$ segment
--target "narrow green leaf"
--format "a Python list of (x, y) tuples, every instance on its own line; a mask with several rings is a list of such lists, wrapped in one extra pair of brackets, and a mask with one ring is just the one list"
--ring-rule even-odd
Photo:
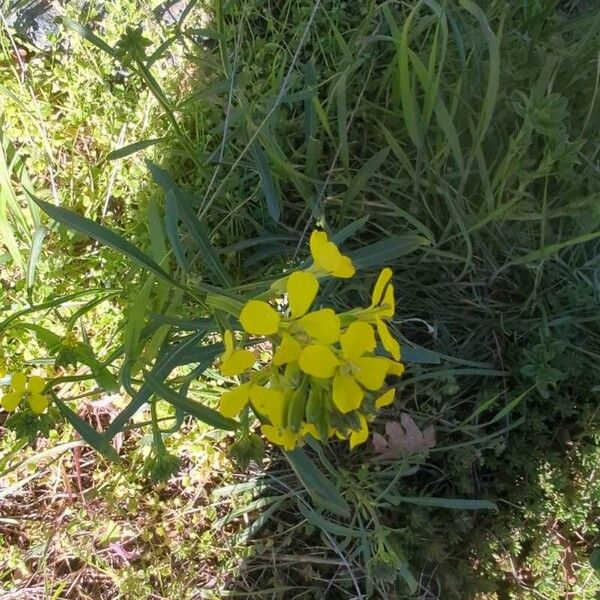
[(298, 478), (312, 497), (314, 501), (333, 513), (343, 517), (348, 517), (350, 514), (350, 507), (338, 491), (332, 482), (323, 474), (303, 450), (299, 448), (289, 452), (285, 452), (285, 456), (292, 467)]
[(360, 218), (353, 221), (348, 225), (331, 236), (331, 240), (337, 245), (344, 243), (347, 239), (351, 239), (357, 233), (362, 229), (369, 219), (369, 215), (365, 215)]
[(504, 265), (496, 272), (496, 276), (503, 271), (510, 267), (544, 259), (566, 248), (596, 239), (600, 236), (600, 231), (597, 231), (578, 236), (569, 240), (553, 244), (547, 245), (534, 251), (528, 253), (509, 262)]
[(306, 506), (304, 502), (298, 500), (297, 505), (298, 509), (303, 516), (307, 519), (307, 521), (322, 531), (326, 531), (331, 534), (336, 535), (353, 538), (365, 537), (366, 533), (360, 530), (347, 527), (326, 519), (320, 514), (314, 510)]
[[(37, 311), (44, 310), (60, 306), (65, 303), (90, 294), (107, 292), (107, 290), (101, 288), (92, 288), (92, 289), (76, 292), (52, 299), (37, 305), (34, 305), (16, 312), (5, 319), (4, 321), (0, 322), (0, 334), (4, 332), (12, 322), (25, 315), (34, 313)], [(111, 294), (114, 291), (108, 290)]]
[(418, 2), (405, 21), (402, 28), (400, 38), (397, 49), (398, 71), (398, 81), (403, 117), (410, 137), (416, 148), (420, 148), (423, 144), (422, 135), (422, 128), (421, 117), (417, 105), (416, 96), (409, 64), (409, 34), (412, 22), (419, 9), (421, 2)]
[(592, 568), (595, 572), (597, 576), (600, 576), (600, 547), (596, 547), (591, 553), (589, 557), (589, 561)]
[(168, 139), (165, 137), (138, 141), (112, 151), (106, 156), (106, 160), (110, 161), (120, 159), (155, 145)]
[(402, 360), (406, 362), (418, 364), (441, 364), (441, 359), (438, 353), (419, 347), (402, 346)]
[(104, 456), (104, 457), (113, 462), (119, 462), (119, 456), (110, 444), (109, 439), (95, 430), (90, 424), (85, 421), (71, 409), (61, 400), (57, 396), (53, 394), (54, 400), (58, 408), (65, 418), (80, 435), (85, 442)]
[(217, 253), (210, 241), (208, 233), (194, 211), (192, 204), (194, 199), (192, 195), (183, 191), (174, 181), (168, 172), (149, 161), (145, 161), (148, 167), (157, 183), (167, 195), (171, 192), (173, 201), (178, 205), (179, 216), (197, 245), (201, 256), (208, 268), (215, 276), (220, 284), (226, 287), (232, 287), (232, 281), (220, 261)]
[(377, 173), (389, 154), (390, 148), (386, 147), (381, 150), (371, 157), (360, 169), (350, 181), (342, 203), (341, 212), (342, 217), (346, 214), (348, 209), (353, 201), (358, 195), (372, 176)]
[(114, 58), (116, 55), (115, 50), (100, 38), (89, 28), (63, 15), (58, 18), (57, 21), (65, 25), (69, 28), (101, 50), (105, 52)]
[(274, 222), (278, 223), (281, 215), (281, 202), (270, 171), (269, 164), (266, 154), (261, 146), (256, 141), (251, 148), (251, 155), (259, 175), (261, 188), (264, 195), (267, 207), (267, 211), (269, 215)]
[(38, 264), (44, 239), (48, 231), (44, 226), (38, 226), (33, 234), (26, 274), (26, 284), (28, 288), (32, 288), (34, 283), (35, 272)]
[(224, 417), (217, 411), (190, 399), (186, 396), (176, 391), (149, 372), (145, 378), (148, 383), (154, 392), (176, 408), (185, 412), (213, 427), (224, 430), (234, 430), (239, 427), (239, 423), (235, 420)]
[(186, 271), (188, 264), (184, 249), (179, 236), (178, 220), (179, 220), (177, 204), (174, 193), (170, 190), (166, 195), (165, 218), (165, 227), (168, 239), (175, 256), (177, 263), (182, 270)]
[(166, 272), (147, 255), (128, 241), (107, 228), (70, 210), (51, 204), (33, 196), (32, 198), (38, 206), (52, 218), (62, 224), (72, 229), (90, 237), (108, 246), (126, 256), (142, 267), (177, 287), (184, 287), (169, 276)]
[(359, 268), (364, 268), (378, 266), (382, 266), (391, 263), (396, 259), (412, 252), (421, 247), (431, 244), (425, 237), (413, 234), (404, 234), (389, 237), (373, 244), (364, 247), (351, 253), (350, 256), (354, 264)]
[(484, 11), (475, 3), (471, 0), (459, 0), (460, 4), (478, 20), (480, 27), (488, 45), (489, 57), (489, 74), (485, 93), (479, 118), (477, 125), (477, 131), (478, 139), (480, 142), (486, 132), (492, 117), (494, 110), (498, 93), (500, 76), (500, 45), (498, 39), (492, 31)]
[(347, 128), (348, 120), (347, 101), (346, 97), (347, 87), (347, 73), (343, 72), (340, 76), (336, 85), (336, 101), (337, 117), (339, 153), (342, 165), (345, 169), (349, 169), (349, 154)]
[(486, 500), (461, 499), (423, 496), (415, 497), (398, 496), (393, 494), (387, 494), (384, 496), (392, 505), (398, 505), (403, 503), (421, 506), (435, 507), (458, 510), (498, 510), (497, 506), (494, 502)]

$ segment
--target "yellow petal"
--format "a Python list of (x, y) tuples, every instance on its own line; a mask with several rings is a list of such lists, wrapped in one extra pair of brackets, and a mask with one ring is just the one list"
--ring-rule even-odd
[(392, 269), (385, 267), (380, 273), (374, 287), (372, 295), (372, 306), (380, 305), (379, 304), (383, 298), (383, 294), (392, 276)]
[(354, 276), (355, 272), (355, 268), (350, 258), (341, 254), (338, 264), (331, 274), (337, 277), (342, 278), (350, 278)]
[(323, 231), (316, 230), (312, 232), (309, 243), (310, 249), (311, 254), (316, 264), (317, 261), (317, 257), (321, 255), (329, 242), (327, 234)]
[(12, 393), (5, 394), (2, 398), (1, 402), (3, 409), (10, 412), (14, 411), (19, 404), (22, 398), (22, 394), (18, 392), (10, 392)]
[(311, 235), (310, 242), (310, 248), (313, 259), (318, 269), (326, 273), (337, 277), (346, 278), (352, 277), (355, 272), (354, 266), (349, 258), (341, 254), (335, 243), (328, 241), (327, 233), (320, 231), (316, 231)]
[(356, 380), (369, 390), (374, 391), (378, 390), (383, 386), (389, 363), (388, 359), (377, 357), (362, 357), (353, 361), (353, 366), (356, 367), (353, 373)]
[(360, 407), (365, 393), (351, 376), (342, 374), (338, 372), (334, 375), (332, 394), (334, 404), (341, 413), (347, 413)]
[(253, 353), (246, 350), (234, 350), (225, 358), (221, 362), (220, 370), (223, 375), (227, 377), (239, 375), (251, 368), (255, 361), (255, 357)]
[(254, 408), (260, 415), (269, 419), (271, 425), (278, 427), (283, 427), (283, 421), (284, 395), (282, 391), (261, 387), (263, 386), (253, 386), (250, 391), (250, 399)]
[(282, 336), (282, 340), (281, 344), (273, 356), (273, 365), (280, 366), (292, 362), (297, 361), (301, 352), (302, 348), (299, 342), (296, 341), (290, 334), (284, 333)]
[(380, 408), (387, 406), (393, 403), (395, 394), (395, 389), (394, 388), (388, 390), (380, 396), (375, 400), (375, 408), (379, 409)]
[(382, 319), (377, 319), (376, 324), (378, 335), (385, 349), (396, 361), (400, 360), (401, 354), (400, 346), (398, 342), (391, 334), (386, 323)]
[(249, 391), (251, 387), (249, 383), (245, 383), (223, 393), (220, 398), (220, 412), (224, 417), (232, 418), (238, 415), (248, 402), (249, 398)]
[(304, 316), (299, 320), (299, 324), (310, 337), (322, 344), (332, 344), (338, 341), (340, 336), (340, 319), (333, 309), (329, 308), (325, 308), (310, 313)]
[(307, 435), (311, 435), (314, 439), (319, 440), (320, 436), (318, 431), (314, 424), (310, 423), (303, 423), (300, 429), (299, 435), (302, 439)]
[(223, 358), (226, 358), (233, 351), (234, 345), (234, 341), (233, 334), (231, 330), (226, 330), (223, 335), (224, 351)]
[(405, 372), (405, 367), (403, 363), (390, 360), (388, 360), (388, 370), (387, 375), (400, 376)]
[(303, 372), (318, 378), (329, 378), (333, 376), (336, 368), (340, 363), (332, 351), (328, 347), (320, 345), (308, 345), (302, 351), (299, 358), (299, 366)]
[(46, 383), (45, 379), (39, 376), (31, 376), (28, 383), (27, 388), (30, 393), (36, 394), (40, 394), (44, 388)]
[(304, 271), (298, 271), (291, 274), (288, 279), (287, 286), (287, 293), (291, 316), (294, 318), (298, 318), (304, 315), (308, 311), (314, 300), (317, 294), (319, 286), (317, 278), (311, 273)]
[(375, 336), (372, 327), (367, 323), (363, 321), (354, 321), (340, 337), (340, 343), (344, 357), (350, 361), (359, 357), (368, 352), (373, 352), (376, 345)]
[(32, 411), (37, 414), (43, 413), (49, 403), (48, 396), (37, 393), (33, 393), (29, 395), (28, 401)]
[(293, 450), (296, 446), (299, 439), (299, 435), (289, 429), (280, 427), (275, 427), (271, 425), (262, 425), (261, 429), (267, 439), (274, 444), (282, 447), (287, 451)]
[(13, 375), (11, 379), (11, 386), (14, 391), (23, 394), (26, 389), (27, 378), (25, 373), (20, 372)]
[(350, 441), (350, 447), (351, 449), (365, 442), (368, 438), (369, 433), (368, 426), (366, 419), (363, 415), (359, 415), (360, 423), (360, 429), (352, 432), (349, 439)]
[(381, 304), (381, 308), (378, 312), (378, 316), (382, 318), (393, 318), (395, 311), (395, 298), (394, 287), (390, 284), (386, 289)]
[(269, 335), (275, 333), (278, 329), (281, 318), (280, 314), (271, 306), (264, 301), (252, 300), (245, 304), (240, 315), (240, 322), (245, 331), (254, 335)]

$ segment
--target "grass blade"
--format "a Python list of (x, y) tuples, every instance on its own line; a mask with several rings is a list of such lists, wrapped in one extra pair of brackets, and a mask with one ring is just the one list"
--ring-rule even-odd
[(110, 161), (120, 159), (155, 145), (168, 139), (169, 138), (164, 137), (160, 138), (157, 138), (135, 142), (123, 147), (113, 150), (106, 156), (106, 160)]
[(167, 195), (171, 191), (173, 201), (175, 201), (178, 208), (179, 216), (195, 241), (208, 269), (213, 273), (220, 284), (227, 288), (232, 286), (232, 281), (220, 261), (217, 253), (210, 241), (206, 229), (194, 212), (192, 205), (193, 196), (183, 191), (173, 180), (168, 172), (149, 161), (146, 161), (154, 179)]
[(350, 256), (356, 267), (361, 268), (380, 266), (391, 263), (396, 259), (412, 252), (419, 248), (430, 244), (429, 240), (422, 236), (414, 234), (403, 234), (401, 235), (391, 236), (378, 242), (372, 244), (350, 253)]
[(26, 284), (28, 289), (31, 289), (33, 286), (36, 268), (39, 261), (44, 238), (48, 232), (48, 231), (44, 226), (38, 226), (33, 235), (29, 258), (26, 273)]

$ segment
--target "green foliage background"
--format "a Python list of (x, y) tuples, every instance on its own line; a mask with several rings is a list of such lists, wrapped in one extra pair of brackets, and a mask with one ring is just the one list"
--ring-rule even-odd
[[(399, 298), (397, 328), (410, 370), (400, 384), (400, 401), (374, 425), (378, 431), (406, 410), (421, 424), (435, 423), (438, 444), (428, 456), (412, 455), (387, 464), (376, 461), (368, 448), (349, 455), (344, 446), (324, 448), (319, 460), (354, 510), (350, 524), (315, 511), (288, 465), (276, 455), (242, 478), (243, 485), (196, 497), (196, 486), (230, 485), (237, 478), (224, 458), (225, 436), (192, 423), (164, 440), (170, 452), (184, 459), (182, 474), (152, 493), (143, 471), (148, 444), (131, 450), (136, 433), (127, 437), (125, 466), (110, 467), (88, 453), (86, 470), (104, 501), (71, 508), (70, 527), (59, 535), (65, 544), (87, 548), (79, 564), (105, 575), (101, 587), (81, 589), (95, 597), (142, 596), (152, 589), (169, 599), (197, 586), (206, 597), (259, 597), (404, 598), (414, 582), (420, 598), (596, 598), (600, 584), (588, 559), (598, 543), (599, 292), (598, 61), (600, 14), (590, 3), (557, 1), (508, 3), (490, 1), (319, 3), (296, 1), (193, 5), (183, 27), (162, 28), (139, 3), (122, 1), (96, 27), (94, 14), (69, 14), (116, 50), (114, 57), (79, 36), (65, 20), (54, 52), (46, 55), (30, 48), (24, 74), (14, 56), (15, 37), (3, 30), (2, 86), (6, 164), (11, 166), (14, 143), (21, 158), (9, 174), (17, 205), (1, 204), (15, 241), (2, 257), (3, 308), (8, 316), (24, 306), (95, 285), (120, 292), (88, 313), (77, 330), (100, 361), (150, 317), (133, 308), (147, 276), (121, 256), (48, 221), (39, 262), (27, 268), (42, 217), (23, 192), (27, 172), (36, 192), (116, 231), (160, 261), (164, 255), (151, 224), (165, 215), (165, 196), (150, 182), (143, 155), (160, 165), (187, 192), (225, 271), (241, 294), (268, 282), (305, 255), (305, 237), (317, 221), (342, 237), (362, 268), (363, 284), (351, 289), (331, 283), (326, 300), (340, 308), (365, 299), (379, 265), (393, 265)], [(41, 580), (50, 593), (69, 594), (75, 568), (64, 564), (54, 546), (47, 558), (49, 522), (40, 519), (21, 540), (3, 528), (2, 578), (7, 590)], [(40, 486), (58, 487), (61, 473), (53, 462), (27, 488), (8, 478), (12, 526), (22, 523), (28, 511), (14, 509), (24, 500), (39, 502)], [(50, 356), (48, 336), (18, 327), (4, 341), (8, 354), (38, 363)], [(219, 283), (206, 261), (193, 258), (184, 271), (170, 257), (164, 264), (189, 283)], [(116, 541), (140, 535), (143, 557), (101, 562), (113, 534)], [(191, 391), (210, 405), (223, 382), (209, 370)], [(62, 337), (71, 309), (39, 313), (40, 324)], [(27, 454), (9, 432), (2, 438), (3, 470)], [(199, 305), (186, 299), (175, 307), (178, 320), (206, 317)], [(499, 512), (470, 511), (467, 500), (495, 500)], [(159, 313), (169, 291), (154, 287), (146, 300)], [(145, 140), (159, 141), (129, 148), (140, 151), (111, 161), (111, 150)], [(175, 533), (148, 535), (148, 522), (165, 521)], [(197, 537), (188, 534), (187, 514), (201, 515)], [(117, 534), (99, 531), (98, 516), (115, 523)], [(50, 435), (53, 444), (72, 435), (60, 427)], [(148, 46), (127, 28), (141, 24)], [(180, 240), (189, 259), (190, 235)], [(176, 550), (165, 559), (166, 537)], [(69, 470), (70, 454), (59, 460)]]

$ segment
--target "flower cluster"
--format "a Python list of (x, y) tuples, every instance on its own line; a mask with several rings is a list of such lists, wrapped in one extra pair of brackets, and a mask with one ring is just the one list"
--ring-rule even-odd
[[(332, 308), (312, 308), (318, 294), (320, 277), (351, 278), (356, 271), (349, 257), (344, 256), (324, 232), (316, 231), (311, 235), (310, 248), (314, 263), (308, 270), (292, 272), (271, 289), (284, 291), (287, 299), (285, 311), (264, 300), (250, 300), (243, 307), (239, 316), (241, 327), (250, 336), (264, 336), (272, 343), (273, 351), (271, 360), (254, 369), (256, 361), (253, 352), (235, 346), (233, 332), (226, 331), (223, 338), (225, 348), (220, 367), (222, 374), (229, 377), (238, 376), (242, 382), (221, 395), (220, 410), (224, 416), (235, 417), (249, 405), (262, 423), (262, 430), (266, 438), (287, 450), (291, 450), (302, 443), (307, 434), (322, 441), (334, 436), (340, 439), (348, 439), (351, 447), (365, 442), (368, 436), (368, 422), (374, 418), (376, 410), (392, 403), (395, 389), (385, 389), (387, 375), (402, 375), (404, 367), (400, 360), (400, 345), (389, 331), (387, 323), (394, 315), (395, 305), (394, 289), (391, 283), (392, 272), (388, 267), (382, 270), (375, 285), (370, 306), (337, 314)], [(389, 357), (375, 354), (376, 334)]]
[(13, 375), (11, 379), (10, 391), (2, 396), (0, 403), (5, 411), (14, 411), (22, 401), (27, 401), (31, 410), (37, 414), (42, 414), (49, 404), (48, 396), (43, 393), (46, 383), (45, 379), (35, 375), (28, 378), (25, 373), (20, 372)]

